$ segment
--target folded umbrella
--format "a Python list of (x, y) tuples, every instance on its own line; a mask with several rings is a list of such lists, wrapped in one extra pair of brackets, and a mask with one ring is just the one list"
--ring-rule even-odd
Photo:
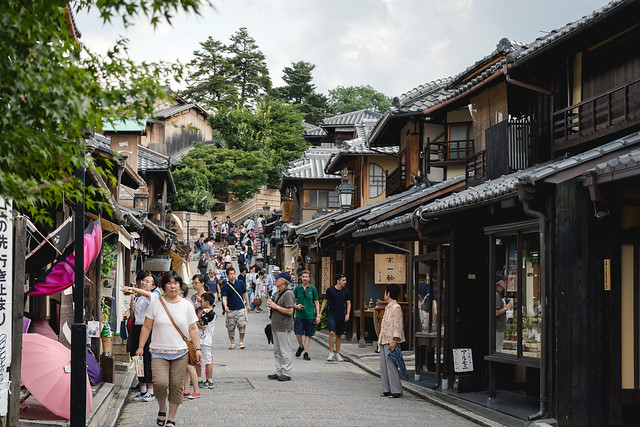
[[(38, 334), (23, 334), (21, 372), (22, 383), (36, 399), (41, 404), (54, 414), (67, 419), (70, 419), (71, 371), (71, 351), (60, 343)], [(87, 388), (86, 399), (87, 414), (91, 409), (93, 396), (88, 377), (86, 381)]]
[[(72, 244), (58, 259), (52, 267), (42, 276), (36, 282), (33, 289), (27, 293), (31, 296), (44, 295), (53, 295), (63, 291), (74, 283), (75, 279), (74, 271), (75, 263), (75, 252)], [(86, 273), (89, 267), (99, 254), (102, 248), (102, 231), (99, 219), (90, 223), (84, 232), (84, 272)]]
[(400, 349), (397, 345), (394, 349), (389, 352), (388, 356), (398, 368), (403, 375), (408, 381), (409, 378), (405, 363)]

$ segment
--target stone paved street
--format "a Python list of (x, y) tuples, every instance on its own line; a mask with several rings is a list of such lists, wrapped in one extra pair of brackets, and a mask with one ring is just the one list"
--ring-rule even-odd
[[(178, 426), (241, 425), (306, 425), (323, 426), (328, 424), (354, 426), (389, 424), (405, 426), (411, 425), (458, 426), (476, 425), (470, 421), (408, 393), (403, 398), (393, 399), (380, 397), (380, 380), (349, 362), (326, 362), (327, 349), (312, 340), (310, 350), (311, 361), (305, 361), (301, 357), (294, 360), (292, 382), (282, 382), (268, 380), (267, 375), (274, 372), (273, 346), (267, 344), (263, 330), (268, 321), (268, 315), (266, 310), (261, 313), (250, 313), (246, 340), (247, 350), (228, 350), (228, 341), (224, 324), (225, 316), (218, 316), (214, 336), (214, 379), (216, 388), (212, 390), (202, 390), (202, 398), (195, 400), (186, 400), (179, 408), (176, 421)], [(156, 402), (133, 402), (131, 392), (117, 426), (154, 426), (158, 407)], [(298, 345), (292, 341), (294, 351)], [(219, 305), (215, 308), (219, 314)]]

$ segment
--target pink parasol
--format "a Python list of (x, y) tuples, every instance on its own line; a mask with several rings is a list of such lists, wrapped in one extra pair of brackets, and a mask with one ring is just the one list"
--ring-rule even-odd
[[(58, 259), (52, 267), (42, 276), (38, 279), (34, 285), (34, 289), (28, 292), (29, 296), (46, 295), (54, 295), (66, 289), (74, 283), (75, 252), (72, 244)], [(84, 232), (84, 272), (86, 273), (89, 267), (101, 251), (102, 247), (102, 231), (99, 219), (90, 223)]]
[[(21, 373), (22, 382), (32, 395), (44, 406), (56, 415), (68, 419), (70, 418), (71, 371), (71, 352), (62, 344), (38, 334), (23, 334)], [(87, 391), (86, 395), (87, 413), (92, 409), (92, 392), (88, 377), (87, 378)]]

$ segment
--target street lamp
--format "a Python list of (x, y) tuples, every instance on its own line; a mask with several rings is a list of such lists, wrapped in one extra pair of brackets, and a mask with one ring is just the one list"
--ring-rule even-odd
[(341, 209), (346, 211), (352, 209), (352, 200), (355, 189), (355, 187), (348, 182), (346, 174), (342, 176), (342, 181), (336, 188), (336, 190), (339, 194)]
[(187, 242), (188, 254), (190, 250), (190, 242), (189, 237), (190, 231), (189, 224), (191, 220), (191, 216), (190, 213), (186, 213), (185, 218), (187, 225)]
[(269, 207), (268, 202), (265, 202), (265, 204), (262, 208), (265, 219), (266, 218), (268, 217), (270, 209), (270, 205)]
[(281, 227), (280, 225), (276, 225), (274, 228), (274, 236), (277, 242), (278, 241), (281, 239)]

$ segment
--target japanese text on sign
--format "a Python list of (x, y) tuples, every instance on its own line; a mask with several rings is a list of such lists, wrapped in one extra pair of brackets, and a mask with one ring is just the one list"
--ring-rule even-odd
[(332, 284), (331, 269), (331, 257), (322, 257), (321, 283), (321, 291), (323, 295)]
[(406, 255), (402, 254), (375, 254), (374, 260), (375, 262), (375, 284), (402, 284), (406, 283)]
[(13, 256), (12, 258), (13, 244), (12, 205), (11, 201), (0, 198), (0, 416), (6, 416), (8, 407), (8, 386), (9, 382), (8, 373), (8, 369), (11, 363), (11, 358), (12, 336), (11, 332), (12, 324), (12, 308)]
[(453, 349), (454, 369), (455, 373), (466, 372), (473, 372), (473, 364), (472, 349), (468, 348), (459, 348), (457, 349)]

